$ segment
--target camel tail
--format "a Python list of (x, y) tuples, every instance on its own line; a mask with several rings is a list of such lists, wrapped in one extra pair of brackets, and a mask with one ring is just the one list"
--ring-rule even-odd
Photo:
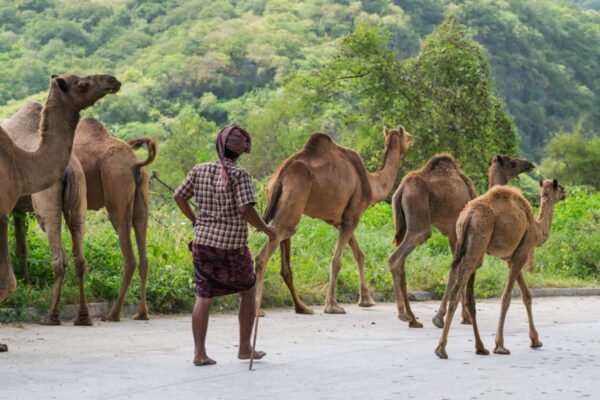
[(147, 165), (153, 162), (156, 156), (157, 150), (157, 141), (148, 137), (140, 137), (128, 141), (127, 143), (135, 150), (146, 144), (148, 151), (148, 156), (146, 160), (141, 161), (136, 164), (134, 168), (138, 169)]
[(397, 246), (401, 243), (405, 236), (407, 228), (406, 221), (402, 206), (402, 199), (403, 189), (401, 186), (394, 194), (392, 198), (392, 202), (394, 221), (395, 233), (393, 241), (393, 245)]
[(264, 213), (263, 218), (268, 224), (274, 217), (277, 211), (279, 200), (281, 196), (282, 192), (283, 186), (280, 179), (278, 179), (274, 186), (272, 194), (269, 199)]
[(454, 254), (453, 261), (451, 265), (451, 269), (458, 268), (462, 261), (466, 253), (469, 238), (468, 237), (469, 229), (471, 218), (471, 214), (469, 211), (461, 227), (461, 231), (458, 237), (458, 241), (454, 250)]
[(80, 192), (80, 184), (73, 169), (69, 167), (65, 170), (63, 177), (64, 184), (62, 197), (63, 201), (63, 214), (68, 221), (71, 221), (73, 217), (79, 210), (81, 205)]

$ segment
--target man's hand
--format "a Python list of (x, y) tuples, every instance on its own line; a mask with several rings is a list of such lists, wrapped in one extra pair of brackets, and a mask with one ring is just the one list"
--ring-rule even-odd
[(265, 231), (263, 232), (268, 236), (271, 241), (274, 241), (277, 237), (277, 231), (274, 227), (270, 226), (267, 226)]

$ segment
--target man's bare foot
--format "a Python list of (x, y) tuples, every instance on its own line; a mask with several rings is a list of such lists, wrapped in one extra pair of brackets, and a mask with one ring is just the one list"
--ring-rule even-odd
[(207, 356), (200, 358), (196, 359), (195, 358), (193, 362), (195, 366), (201, 366), (212, 365), (216, 364), (216, 361)]
[[(251, 353), (249, 352), (243, 352), (245, 353), (240, 352), (239, 354), (238, 352), (238, 358), (242, 360), (246, 360), (250, 359)], [(255, 351), (254, 354), (254, 360), (259, 360), (266, 356), (266, 353), (262, 351)]]

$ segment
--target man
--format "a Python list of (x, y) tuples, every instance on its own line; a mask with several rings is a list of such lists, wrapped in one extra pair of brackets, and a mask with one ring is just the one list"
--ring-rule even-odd
[[(175, 192), (174, 198), (181, 211), (194, 224), (194, 240), (190, 245), (193, 255), (196, 286), (196, 300), (192, 316), (192, 326), (195, 344), (194, 364), (198, 366), (216, 364), (206, 353), (205, 342), (210, 308), (214, 297), (240, 292), (239, 322), (240, 326), (240, 341), (238, 359), (249, 359), (253, 350), (251, 344), (251, 335), (255, 312), (255, 278), (252, 256), (247, 246), (247, 222), (273, 239), (277, 236), (275, 229), (267, 225), (254, 208), (255, 203), (251, 175), (235, 163), (241, 154), (251, 152), (251, 140), (249, 134), (238, 125), (228, 125), (219, 132), (216, 141), (216, 147), (219, 160), (198, 165), (191, 170), (185, 180)], [(195, 215), (188, 201), (194, 195), (198, 209)], [(254, 351), (254, 359), (260, 359), (266, 355), (263, 351)]]

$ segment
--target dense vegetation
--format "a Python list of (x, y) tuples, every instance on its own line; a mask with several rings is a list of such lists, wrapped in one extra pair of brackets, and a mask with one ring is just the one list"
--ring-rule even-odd
[[(0, 0), (0, 119), (8, 118), (27, 100), (44, 100), (50, 73), (114, 73), (124, 84), (121, 92), (100, 102), (87, 112), (99, 118), (120, 138), (148, 135), (161, 139), (159, 158), (149, 167), (174, 187), (194, 164), (214, 158), (213, 141), (218, 127), (233, 120), (245, 125), (253, 135), (254, 151), (241, 162), (257, 179), (258, 190), (281, 160), (300, 148), (310, 133), (323, 129), (339, 142), (357, 149), (370, 170), (381, 164), (383, 142), (382, 127), (403, 124), (416, 138), (415, 146), (403, 158), (400, 176), (442, 150), (454, 154), (482, 192), (490, 156), (501, 153), (543, 160), (541, 171), (571, 185), (585, 185), (585, 189), (571, 188), (568, 200), (557, 207), (555, 227), (548, 243), (537, 254), (538, 273), (527, 278), (536, 286), (597, 284), (600, 278), (599, 218), (598, 175), (600, 104), (600, 19), (598, 1), (537, 0), (525, 1), (371, 0), (367, 1), (211, 0), (124, 1)], [(154, 311), (186, 310), (192, 300), (193, 286), (187, 243), (190, 234), (171, 204), (169, 191), (154, 185), (149, 236), (150, 277), (149, 298)], [(322, 302), (336, 231), (318, 221), (304, 221), (294, 242), (292, 262), (300, 290), (310, 302)], [(89, 299), (115, 299), (120, 282), (121, 258), (113, 229), (102, 213), (90, 213), (85, 246), (90, 267), (87, 285)], [(393, 299), (386, 258), (391, 250), (392, 225), (390, 205), (380, 204), (367, 211), (357, 235), (367, 256), (368, 281), (382, 299)], [(410, 287), (441, 292), (450, 255), (445, 238), (436, 233), (427, 246), (417, 250), (408, 262)], [(31, 219), (30, 238), (33, 286), (22, 285), (6, 304), (47, 306), (51, 288), (50, 256), (45, 238)], [(497, 294), (502, 285), (505, 269), (498, 260), (488, 260), (478, 280), (479, 295)], [(347, 253), (338, 291), (342, 300), (354, 301), (357, 292), (355, 264)], [(290, 304), (274, 261), (267, 277), (267, 304)], [(526, 176), (519, 183), (530, 200), (537, 202), (537, 182)], [(62, 301), (76, 300), (76, 283), (70, 270)], [(264, 238), (252, 235), (252, 251), (256, 251)], [(137, 279), (127, 301), (136, 302)]]

